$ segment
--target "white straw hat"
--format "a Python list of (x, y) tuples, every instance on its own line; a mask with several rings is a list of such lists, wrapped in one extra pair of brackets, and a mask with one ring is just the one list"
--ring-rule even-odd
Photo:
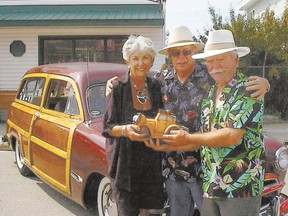
[(193, 36), (189, 29), (188, 28), (184, 26), (180, 26), (173, 29), (171, 31), (168, 38), (168, 45), (159, 51), (160, 54), (168, 55), (168, 49), (171, 48), (183, 46), (192, 45), (196, 46), (196, 47), (198, 51), (203, 49), (204, 45), (203, 43), (196, 42), (193, 40)]
[(217, 30), (209, 32), (209, 34), (208, 39), (206, 44), (205, 45), (204, 52), (202, 53), (196, 54), (191, 57), (195, 59), (200, 59), (209, 57), (221, 54), (232, 51), (237, 51), (239, 57), (242, 57), (250, 53), (250, 48), (248, 47), (236, 47), (235, 44), (232, 32), (228, 30)]

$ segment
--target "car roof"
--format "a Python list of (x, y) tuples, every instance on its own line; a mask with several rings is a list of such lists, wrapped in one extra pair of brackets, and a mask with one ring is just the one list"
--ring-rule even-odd
[[(43, 65), (28, 70), (24, 76), (28, 74), (37, 74), (41, 73), (50, 74), (69, 77), (73, 79), (78, 87), (81, 98), (82, 104), (86, 104), (86, 91), (89, 86), (101, 83), (106, 83), (108, 79), (112, 78), (112, 77), (116, 76), (120, 77), (128, 71), (127, 65), (123, 64), (107, 63), (101, 63), (95, 62), (97, 63), (74, 62), (69, 63), (62, 63)], [(89, 119), (88, 111), (86, 106), (83, 106), (85, 119)]]
[(124, 64), (107, 63), (93, 62), (72, 62), (70, 63), (61, 63), (42, 65), (28, 70), (26, 74), (41, 73), (53, 74), (58, 75), (67, 76), (71, 78), (77, 82), (79, 86), (86, 85), (89, 76), (89, 83), (97, 83), (106, 82), (110, 78), (117, 75), (118, 76), (122, 75), (127, 72), (127, 66)]

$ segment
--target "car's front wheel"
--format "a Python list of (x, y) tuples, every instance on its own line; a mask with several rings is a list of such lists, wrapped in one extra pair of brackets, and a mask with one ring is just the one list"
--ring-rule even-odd
[[(97, 198), (97, 205), (99, 216), (117, 216), (117, 206), (115, 201), (113, 198), (112, 193), (110, 179), (107, 177), (103, 177), (105, 178), (102, 178), (98, 187)], [(161, 214), (163, 216), (169, 216), (170, 214), (168, 211), (166, 214), (165, 210), (164, 212), (160, 212), (162, 213), (157, 212), (157, 214)]]
[(24, 164), (24, 160), (22, 155), (21, 152), (20, 148), (19, 143), (20, 142), (16, 141), (15, 150), (15, 154), (16, 164), (20, 173), (24, 176), (32, 176), (33, 174), (33, 172)]
[(99, 184), (97, 196), (97, 205), (99, 216), (117, 216), (117, 208), (116, 203), (112, 196), (112, 193), (110, 179), (107, 177), (103, 177), (105, 178), (102, 178)]

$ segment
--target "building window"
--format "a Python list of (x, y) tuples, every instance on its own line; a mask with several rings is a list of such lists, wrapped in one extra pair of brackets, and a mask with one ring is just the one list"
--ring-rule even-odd
[(255, 18), (255, 10), (251, 10), (250, 13), (251, 18)]
[(39, 54), (39, 65), (52, 63), (71, 62), (102, 62), (121, 63), (125, 63), (122, 56), (122, 47), (128, 36), (110, 36), (112, 37), (104, 36), (87, 37), (71, 36), (67, 36), (65, 37), (40, 37), (39, 40), (40, 45)]

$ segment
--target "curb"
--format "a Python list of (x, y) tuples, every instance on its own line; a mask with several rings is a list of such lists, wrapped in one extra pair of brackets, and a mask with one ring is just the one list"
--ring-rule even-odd
[(287, 121), (285, 121), (276, 116), (270, 115), (264, 115), (263, 118), (263, 122), (264, 124), (268, 124), (271, 123), (269, 124), (280, 123), (287, 123)]
[(9, 145), (8, 142), (3, 142), (2, 138), (4, 137), (0, 135), (0, 151), (11, 151), (12, 150)]
[(8, 146), (2, 145), (4, 146), (0, 145), (0, 151), (12, 151), (9, 146)]
[(11, 151), (11, 149), (9, 145), (7, 144), (0, 144), (0, 151)]

